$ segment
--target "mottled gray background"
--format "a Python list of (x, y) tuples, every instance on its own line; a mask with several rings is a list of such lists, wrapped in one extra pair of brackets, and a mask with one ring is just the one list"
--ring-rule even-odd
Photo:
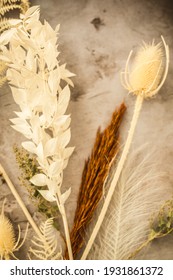
[[(156, 42), (160, 42), (162, 34), (170, 48), (170, 68), (166, 82), (157, 97), (144, 103), (133, 142), (132, 148), (138, 147), (146, 141), (156, 148), (162, 168), (166, 173), (164, 184), (170, 191), (164, 195), (168, 198), (172, 197), (173, 185), (173, 82), (172, 76), (173, 72), (172, 54), (173, 48), (173, 2), (163, 0), (159, 1), (115, 0), (53, 0), (37, 0), (30, 3), (41, 6), (41, 18), (46, 20), (54, 27), (60, 22), (59, 49), (61, 53), (60, 58), (61, 63), (66, 62), (68, 69), (77, 75), (73, 80), (75, 85), (72, 94), (69, 108), (72, 118), (72, 137), (71, 144), (76, 147), (75, 151), (64, 174), (64, 187), (72, 187), (72, 193), (67, 204), (68, 217), (71, 225), (72, 224), (84, 161), (90, 153), (98, 126), (105, 127), (108, 123), (114, 110), (123, 100), (128, 107), (121, 131), (122, 142), (126, 137), (132, 114), (135, 98), (128, 95), (121, 85), (119, 72), (123, 70), (129, 51), (136, 48), (141, 41), (150, 42), (155, 38)], [(0, 159), (19, 192), (23, 195), (26, 205), (37, 220), (37, 216), (25, 190), (18, 184), (18, 169), (12, 148), (15, 143), (20, 144), (22, 137), (10, 127), (9, 119), (14, 117), (13, 111), (17, 109), (7, 85), (0, 90), (0, 127), (1, 131), (0, 142)], [(142, 257), (147, 259), (173, 259), (173, 240), (171, 236), (155, 242)], [(7, 186), (3, 184), (0, 188), (0, 201), (7, 196), (6, 212), (16, 225), (20, 223), (24, 229), (26, 220)], [(24, 250), (20, 251), (20, 257), (24, 258)]]

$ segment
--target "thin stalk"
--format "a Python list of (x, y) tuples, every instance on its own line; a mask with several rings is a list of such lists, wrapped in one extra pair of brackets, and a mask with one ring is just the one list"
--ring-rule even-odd
[(142, 106), (143, 101), (144, 99), (142, 95), (138, 95), (136, 101), (134, 112), (127, 138), (123, 151), (116, 170), (106, 197), (104, 203), (97, 221), (86, 247), (81, 258), (81, 260), (85, 260), (93, 244), (98, 232), (100, 228), (104, 218), (116, 186), (119, 178), (126, 159), (129, 151), (132, 140), (136, 126), (138, 119)]
[(65, 209), (64, 204), (61, 204), (59, 200), (60, 195), (61, 197), (60, 189), (57, 193), (57, 203), (59, 210), (61, 214), (64, 230), (66, 243), (67, 248), (70, 261), (71, 260), (73, 260), (73, 256), (71, 243), (69, 230), (67, 218)]
[(146, 240), (143, 244), (136, 249), (134, 253), (133, 251), (133, 253), (129, 255), (127, 259), (129, 260), (134, 259), (137, 254), (151, 242), (153, 242), (151, 241), (155, 238), (151, 238), (151, 239)]
[(0, 163), (0, 172), (2, 175), (7, 184), (11, 191), (18, 203), (26, 217), (28, 221), (31, 225), (34, 230), (39, 237), (41, 239), (42, 239), (42, 235), (40, 231), (30, 214), (22, 200), (20, 196), (16, 190), (13, 184), (7, 174), (2, 165)]
[(164, 233), (159, 232), (155, 233), (154, 237), (153, 235), (150, 237), (143, 243), (132, 253), (129, 255), (127, 259), (130, 260), (130, 259), (134, 259), (138, 253), (150, 243), (154, 240), (160, 238), (161, 238), (168, 235), (169, 234), (173, 231), (173, 228), (171, 228), (168, 232)]
[(68, 225), (67, 218), (64, 205), (62, 205), (61, 212), (62, 218), (64, 229), (66, 241), (68, 252), (70, 261), (71, 260), (73, 260), (73, 256), (71, 243), (69, 230)]

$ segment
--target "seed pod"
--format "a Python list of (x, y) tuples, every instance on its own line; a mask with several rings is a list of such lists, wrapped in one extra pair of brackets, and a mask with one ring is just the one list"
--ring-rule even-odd
[(4, 202), (3, 204), (2, 211), (0, 217), (0, 259), (9, 259), (9, 255), (12, 253), (15, 246), (15, 235), (13, 227), (11, 223), (8, 218), (4, 215)]
[[(167, 75), (169, 62), (169, 51), (168, 47), (165, 42), (162, 36), (162, 41), (156, 45), (154, 41), (150, 44), (143, 43), (143, 45), (138, 51), (135, 56), (134, 60), (129, 67), (129, 64), (132, 53), (131, 51), (127, 60), (125, 71), (122, 74), (122, 81), (123, 85), (127, 90), (135, 95), (140, 95), (145, 98), (151, 97), (155, 95), (159, 90), (163, 84)], [(165, 55), (163, 47), (164, 45), (165, 51)]]

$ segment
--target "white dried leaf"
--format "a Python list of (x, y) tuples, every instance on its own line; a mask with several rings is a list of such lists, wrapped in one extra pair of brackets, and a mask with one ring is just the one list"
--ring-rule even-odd
[(57, 147), (58, 142), (58, 138), (56, 137), (57, 138), (52, 138), (46, 142), (44, 150), (45, 157), (52, 156), (56, 154), (58, 150), (58, 145)]
[(70, 188), (62, 194), (60, 198), (61, 205), (62, 204), (64, 204), (70, 195), (71, 192), (71, 188)]
[(29, 125), (22, 124), (18, 125), (13, 125), (10, 127), (14, 127), (12, 128), (24, 135), (26, 138), (31, 139), (32, 137), (32, 133), (30, 128)]
[(68, 147), (64, 149), (63, 154), (63, 158), (66, 159), (70, 157), (74, 151), (75, 148), (73, 147)]
[(68, 85), (59, 93), (58, 106), (58, 113), (59, 115), (63, 115), (66, 111), (70, 100), (70, 90)]
[(60, 172), (62, 169), (63, 164), (63, 160), (59, 159), (50, 164), (49, 169), (48, 167), (47, 173), (50, 178), (58, 176)]
[(42, 142), (40, 142), (37, 147), (36, 150), (36, 154), (40, 160), (44, 161), (44, 153), (43, 146)]
[(69, 142), (71, 137), (71, 133), (70, 128), (67, 130), (59, 136), (59, 143), (60, 147), (65, 148)]
[(46, 190), (39, 190), (40, 194), (44, 197), (44, 199), (50, 202), (52, 202), (56, 201), (56, 198), (50, 191)]
[(47, 176), (46, 175), (41, 173), (42, 174), (37, 174), (33, 176), (30, 180), (31, 183), (37, 186), (45, 186), (47, 181), (46, 182)]
[(31, 153), (35, 153), (36, 149), (36, 145), (31, 141), (24, 141), (26, 142), (22, 142), (22, 144), (23, 148), (27, 150), (27, 151)]

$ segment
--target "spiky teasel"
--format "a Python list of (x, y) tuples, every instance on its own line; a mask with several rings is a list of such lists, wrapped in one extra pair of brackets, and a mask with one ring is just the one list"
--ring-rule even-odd
[[(134, 133), (143, 102), (145, 98), (153, 97), (161, 88), (166, 78), (168, 72), (169, 60), (169, 48), (165, 42), (164, 38), (161, 36), (163, 42), (156, 45), (154, 44), (154, 40), (152, 44), (144, 44), (144, 46), (139, 49), (133, 62), (130, 71), (129, 66), (130, 59), (132, 55), (132, 50), (130, 53), (127, 60), (125, 70), (122, 74), (122, 83), (125, 88), (137, 96), (134, 112), (125, 145), (123, 150), (114, 175), (112, 180), (104, 203), (97, 221), (81, 259), (86, 259), (103, 221), (109, 205), (113, 194), (118, 182), (121, 173), (128, 154)], [(165, 50), (165, 54), (164, 56), (163, 45)]]
[[(125, 88), (130, 92), (136, 95), (140, 95), (145, 98), (151, 97), (155, 95), (159, 90), (162, 86), (166, 78), (168, 70), (169, 58), (169, 50), (167, 46), (163, 37), (161, 37), (165, 48), (166, 61), (164, 62), (164, 54), (161, 42), (156, 45), (155, 46), (154, 41), (150, 44), (143, 43), (143, 46), (139, 49), (133, 62), (129, 70), (129, 65), (130, 59), (132, 55), (132, 50), (130, 53), (126, 65), (125, 70), (122, 74), (122, 83)], [(164, 63), (166, 64), (164, 68)], [(165, 68), (165, 72), (164, 69)], [(164, 74), (163, 73), (164, 70)]]
[(0, 217), (0, 259), (3, 260), (1, 259), (9, 260), (11, 255), (14, 259), (17, 259), (14, 254), (14, 252), (18, 251), (21, 248), (25, 241), (28, 229), (28, 225), (27, 223), (27, 228), (25, 232), (25, 235), (23, 241), (19, 244), (21, 236), (21, 231), (20, 226), (18, 226), (19, 232), (17, 241), (16, 242), (14, 230), (12, 225), (8, 218), (4, 215), (4, 208), (5, 200), (4, 200)]

